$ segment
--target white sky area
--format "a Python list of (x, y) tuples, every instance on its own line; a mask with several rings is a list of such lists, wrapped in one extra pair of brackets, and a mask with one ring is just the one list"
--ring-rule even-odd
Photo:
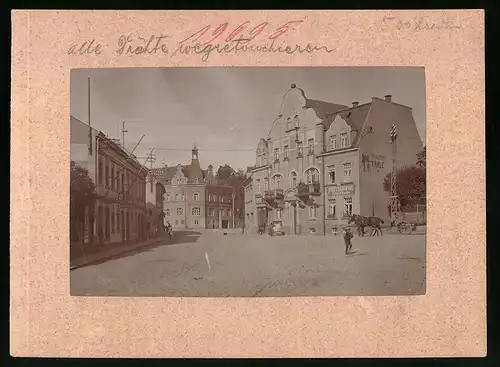
[(197, 68), (124, 68), (102, 69), (74, 69), (71, 74), (70, 107), (71, 115), (88, 124), (88, 77), (91, 77), (91, 92), (90, 119), (92, 127), (105, 133), (110, 137), (121, 139), (122, 121), (126, 122), (125, 140), (127, 149), (132, 150), (144, 133), (144, 138), (133, 154), (140, 158), (146, 156), (149, 150), (155, 147), (156, 161), (153, 166), (188, 164), (191, 159), (191, 150), (195, 141), (198, 148), (201, 167), (205, 168), (211, 163), (216, 169), (219, 165), (228, 164), (235, 168), (244, 168), (255, 163), (255, 152), (259, 139), (266, 136), (278, 115), (283, 96), (293, 83), (303, 89), (308, 98), (350, 106), (354, 100), (361, 104), (370, 102), (372, 97), (384, 98), (385, 94), (391, 94), (394, 102), (412, 107), (415, 121), (422, 140), (425, 146), (425, 77), (423, 68), (403, 67), (306, 67), (252, 68), (220, 67), (201, 67)]

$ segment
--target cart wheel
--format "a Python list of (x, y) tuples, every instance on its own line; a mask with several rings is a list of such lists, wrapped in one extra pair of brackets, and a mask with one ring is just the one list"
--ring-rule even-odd
[(398, 231), (402, 234), (405, 234), (410, 235), (412, 231), (412, 226), (405, 222), (400, 222), (397, 227), (398, 227)]

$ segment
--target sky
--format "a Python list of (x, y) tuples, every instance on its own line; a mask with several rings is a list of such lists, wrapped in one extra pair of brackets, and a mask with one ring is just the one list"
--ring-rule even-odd
[(255, 163), (255, 151), (260, 138), (267, 136), (273, 122), (278, 116), (284, 93), (294, 84), (303, 89), (308, 98), (350, 106), (354, 100), (361, 104), (370, 102), (372, 97), (381, 97), (391, 93), (393, 102), (412, 107), (415, 121), (422, 140), (425, 146), (425, 77), (423, 68), (407, 67), (253, 67), (243, 68), (229, 67), (201, 67), (197, 68), (138, 68), (72, 69), (70, 84), (70, 114), (88, 124), (89, 119), (88, 92), (88, 80), (90, 76), (90, 118), (91, 126), (113, 138), (122, 139), (122, 123), (125, 122), (125, 145), (131, 152), (144, 134), (134, 153), (142, 163), (150, 150), (155, 147), (155, 161), (152, 167), (171, 166), (190, 163), (192, 146), (196, 143), (202, 168), (211, 164), (215, 167), (226, 164), (243, 169)]

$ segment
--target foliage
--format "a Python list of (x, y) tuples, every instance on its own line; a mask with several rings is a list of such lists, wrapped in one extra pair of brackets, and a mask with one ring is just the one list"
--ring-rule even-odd
[[(425, 203), (426, 191), (426, 172), (424, 168), (415, 166), (405, 167), (398, 170), (396, 174), (396, 191), (402, 208), (412, 205)], [(391, 178), (391, 173), (388, 173), (384, 179), (383, 186), (385, 191), (390, 192)]]
[(426, 147), (424, 147), (422, 151), (417, 154), (417, 166), (418, 166), (425, 169), (426, 167)]
[(73, 229), (84, 220), (86, 208), (88, 207), (92, 207), (95, 201), (96, 196), (95, 191), (95, 186), (89, 175), (88, 170), (78, 165), (73, 161), (71, 161), (70, 166), (70, 221), (73, 225)]
[(232, 167), (226, 164), (223, 166), (219, 166), (216, 175), (219, 180), (227, 180), (236, 173)]

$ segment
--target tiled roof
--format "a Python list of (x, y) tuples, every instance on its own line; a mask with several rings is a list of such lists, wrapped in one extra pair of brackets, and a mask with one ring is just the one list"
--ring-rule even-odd
[(306, 98), (306, 103), (305, 107), (310, 108), (314, 110), (318, 118), (322, 119), (326, 118), (328, 114), (332, 114), (341, 110), (348, 108), (347, 106), (316, 100)]

